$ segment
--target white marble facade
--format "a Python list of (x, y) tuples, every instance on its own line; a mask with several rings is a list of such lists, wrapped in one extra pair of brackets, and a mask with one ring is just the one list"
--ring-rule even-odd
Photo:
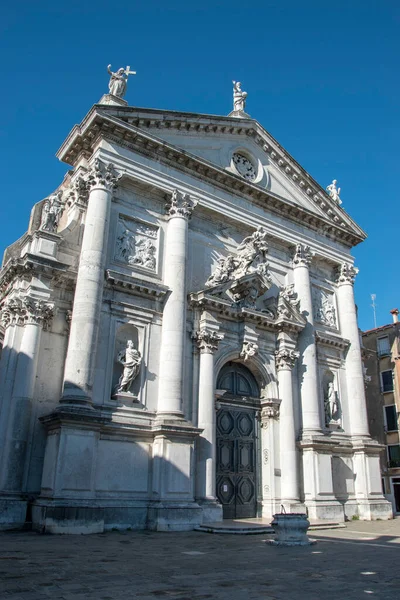
[[(34, 206), (27, 233), (6, 250), (0, 277), (4, 343), (0, 365), (0, 528), (23, 526), (29, 508), (34, 528), (50, 532), (89, 533), (117, 527), (183, 531), (230, 514), (271, 517), (283, 504), (287, 511), (308, 511), (309, 517), (341, 521), (356, 515), (364, 519), (389, 518), (392, 510), (382, 495), (379, 470), (379, 445), (369, 437), (353, 288), (355, 274), (351, 249), (366, 237), (341, 206), (294, 161), (258, 122), (243, 114), (226, 117), (133, 108), (107, 94), (69, 134), (57, 156), (71, 168), (56, 192)], [(228, 448), (240, 443), (242, 472), (231, 476), (238, 489), (231, 491), (224, 477), (232, 466)], [(237, 440), (229, 423), (236, 418)], [(242, 383), (230, 388), (230, 377)]]

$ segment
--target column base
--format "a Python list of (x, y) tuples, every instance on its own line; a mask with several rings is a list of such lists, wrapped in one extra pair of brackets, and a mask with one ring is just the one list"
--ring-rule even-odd
[(306, 514), (307, 512), (306, 506), (298, 499), (280, 499), (281, 507), (281, 512), (292, 513), (302, 514)]
[(50, 502), (48, 504), (40, 502), (32, 507), (32, 526), (33, 530), (43, 533), (62, 534), (85, 534), (102, 533), (104, 530), (104, 508), (93, 506), (76, 506), (65, 504), (61, 505), (57, 505)]
[(342, 523), (346, 520), (345, 516), (345, 512), (343, 504), (335, 500), (306, 500), (304, 504), (306, 508), (309, 519), (314, 520), (321, 520), (332, 521)]
[(22, 499), (15, 495), (9, 495), (0, 497), (0, 531), (18, 529), (22, 529), (24, 526), (26, 521), (27, 509), (28, 504), (27, 500)]
[(214, 501), (210, 500), (204, 500), (198, 499), (197, 501), (202, 510), (203, 524), (208, 523), (219, 522), (223, 522), (223, 512), (222, 505), (215, 500)]
[(195, 502), (180, 503), (166, 502), (154, 502), (149, 505), (148, 512), (147, 529), (154, 531), (190, 531), (202, 524), (203, 518), (203, 512), (201, 507)]

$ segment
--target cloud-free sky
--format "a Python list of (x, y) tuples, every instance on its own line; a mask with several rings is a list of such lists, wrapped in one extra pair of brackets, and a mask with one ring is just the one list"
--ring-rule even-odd
[(361, 328), (373, 328), (370, 293), (376, 293), (378, 326), (392, 321), (388, 310), (400, 305), (397, 246), (398, 242), (399, 162), (399, 107), (400, 3), (392, 0), (256, 0), (252, 2), (233, 0), (169, 0), (116, 0), (22, 1), (4, 3), (0, 21), (0, 53), (2, 57), (1, 148), (0, 251), (26, 232), (31, 207), (57, 187), (68, 168), (53, 156), (72, 127), (108, 89), (107, 63), (115, 69), (128, 64), (139, 74), (130, 78), (126, 100), (135, 106), (227, 115), (231, 109), (231, 80), (240, 80), (248, 95), (248, 110), (323, 187), (338, 178), (344, 208), (369, 235), (367, 241), (353, 249), (360, 272), (355, 286)]

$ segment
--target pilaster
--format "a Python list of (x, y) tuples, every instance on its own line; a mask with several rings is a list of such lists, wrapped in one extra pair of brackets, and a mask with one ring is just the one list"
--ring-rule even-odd
[(197, 440), (196, 481), (196, 499), (203, 507), (205, 521), (216, 521), (222, 519), (222, 507), (217, 503), (216, 492), (216, 414), (214, 380), (214, 354), (218, 348), (219, 342), (223, 339), (223, 335), (219, 334), (217, 330), (211, 330), (201, 329), (193, 334), (193, 338), (200, 351), (200, 362), (198, 408), (198, 425), (203, 431)]

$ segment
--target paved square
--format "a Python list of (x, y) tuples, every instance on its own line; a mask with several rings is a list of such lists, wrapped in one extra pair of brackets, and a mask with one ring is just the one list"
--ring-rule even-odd
[(0, 598), (6, 600), (127, 600), (133, 598), (148, 600), (163, 598), (167, 600), (199, 600), (204, 599), (235, 600), (298, 600), (305, 598), (312, 600), (352, 600), (370, 597), (383, 600), (400, 598), (400, 572), (398, 567), (400, 552), (400, 519), (388, 522), (352, 522), (344, 529), (313, 532), (311, 536), (319, 542), (311, 547), (289, 548), (273, 547), (265, 543), (269, 535), (215, 535), (195, 532), (183, 533), (117, 532), (88, 536), (41, 535), (29, 532), (0, 533)]

